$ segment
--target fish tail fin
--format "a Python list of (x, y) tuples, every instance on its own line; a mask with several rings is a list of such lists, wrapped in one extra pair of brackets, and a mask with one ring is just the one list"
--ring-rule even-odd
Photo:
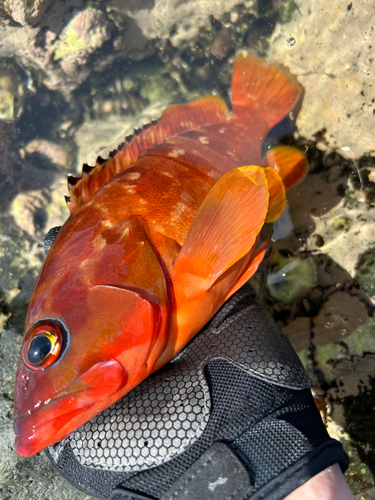
[(232, 108), (235, 115), (239, 117), (246, 117), (250, 113), (254, 113), (265, 121), (270, 129), (290, 113), (293, 108), (300, 102), (303, 92), (302, 88), (297, 81), (295, 77), (290, 74), (288, 70), (275, 64), (271, 64), (260, 58), (241, 52), (236, 57), (233, 68), (232, 85)]

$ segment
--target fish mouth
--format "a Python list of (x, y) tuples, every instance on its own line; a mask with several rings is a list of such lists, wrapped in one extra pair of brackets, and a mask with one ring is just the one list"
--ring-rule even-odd
[(109, 406), (118, 399), (117, 393), (125, 386), (128, 378), (127, 373), (119, 362), (114, 359), (96, 364), (83, 374), (55, 395), (52, 400), (30, 413), (16, 414), (14, 425), (16, 435), (15, 446), (17, 453), (22, 456), (31, 456), (45, 448), (62, 440), (72, 432)]

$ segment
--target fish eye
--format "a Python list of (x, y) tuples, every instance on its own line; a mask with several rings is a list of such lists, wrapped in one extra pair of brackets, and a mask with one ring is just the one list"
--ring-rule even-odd
[(22, 354), (23, 361), (27, 368), (34, 370), (42, 370), (52, 365), (58, 359), (62, 346), (62, 334), (58, 325), (50, 323), (45, 323), (33, 328), (28, 335), (28, 339), (24, 346)]

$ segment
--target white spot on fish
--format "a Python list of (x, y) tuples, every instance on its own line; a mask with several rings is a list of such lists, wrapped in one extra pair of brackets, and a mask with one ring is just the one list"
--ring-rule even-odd
[(218, 131), (220, 134), (224, 134), (226, 130), (224, 127), (222, 128)]
[(143, 199), (139, 199), (139, 201), (142, 205), (146, 205), (147, 204), (147, 200)]
[(174, 212), (171, 215), (171, 221), (175, 221), (179, 219), (185, 210), (188, 208), (185, 203), (181, 202), (177, 202), (179, 203), (176, 203)]
[(132, 189), (137, 187), (137, 185), (135, 184), (131, 185), (131, 184), (127, 185), (124, 185), (124, 188), (127, 190), (132, 190)]
[(125, 174), (123, 178), (127, 180), (137, 180), (140, 176), (141, 175), (140, 172), (130, 172), (126, 174)]
[(235, 158), (235, 152), (231, 151), (227, 151), (227, 154), (233, 158)]
[(169, 177), (173, 177), (171, 173), (167, 171), (163, 171), (162, 173), (161, 171), (162, 175), (164, 175)]
[(191, 201), (192, 197), (189, 193), (183, 192), (181, 195), (181, 199), (185, 200), (186, 201)]
[(200, 144), (205, 144), (203, 145), (209, 144), (209, 142), (207, 138), (208, 137), (202, 136), (200, 136), (198, 140), (202, 143)]
[(110, 229), (108, 228), (112, 227), (112, 222), (109, 220), (103, 219), (101, 223), (101, 227), (102, 226), (106, 229)]
[[(107, 243), (104, 237), (101, 236), (103, 235), (99, 235), (94, 239), (93, 244), (94, 248), (99, 251), (103, 249), (107, 244)], [(87, 264), (87, 260), (82, 260), (84, 261), (80, 262), (79, 267), (84, 269), (85, 268)], [(112, 227), (112, 224), (108, 223), (109, 224), (105, 224), (105, 226), (108, 228)], [(103, 224), (104, 226), (104, 221), (103, 222), (102, 226)]]
[(175, 158), (179, 156), (184, 154), (186, 152), (182, 149), (174, 149), (174, 150), (169, 152), (168, 155), (170, 157)]

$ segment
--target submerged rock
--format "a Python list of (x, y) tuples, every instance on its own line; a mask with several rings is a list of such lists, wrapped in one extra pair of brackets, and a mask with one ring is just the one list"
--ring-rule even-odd
[(200, 28), (208, 25), (211, 15), (218, 19), (226, 12), (228, 12), (240, 2), (236, 0), (219, 1), (215, 0), (195, 0), (187, 2), (182, 2), (179, 0), (171, 0), (167, 2), (164, 0), (155, 0), (151, 8), (151, 2), (147, 2), (148, 7), (145, 7), (146, 2), (142, 2), (138, 5), (128, 2), (126, 10), (127, 15), (135, 19), (144, 36), (148, 39), (155, 39), (160, 38), (169, 39), (174, 47), (176, 47), (192, 39), (197, 36)]
[(315, 286), (317, 282), (316, 265), (311, 257), (303, 258), (291, 256), (278, 252), (272, 257), (270, 271), (267, 277), (266, 284), (268, 290), (271, 296), (278, 301), (284, 304), (290, 304), (295, 298), (299, 296), (305, 291)]
[(4, 8), (8, 15), (17, 23), (23, 25), (28, 24), (33, 25), (37, 23), (40, 19), (53, 0), (4, 0)]
[[(319, 216), (311, 215), (315, 225), (314, 232), (307, 238), (307, 248), (311, 251), (317, 251), (327, 254), (353, 277), (365, 283), (366, 277), (366, 262), (370, 265), (371, 260), (368, 247), (375, 241), (375, 207), (366, 201), (366, 191), (361, 188), (357, 189), (351, 182), (347, 188), (346, 194), (339, 203), (324, 214)], [(372, 297), (374, 293), (371, 283), (371, 272), (366, 282)], [(323, 236), (323, 244), (318, 246), (315, 235)]]
[(373, 247), (363, 253), (359, 256), (356, 265), (354, 278), (358, 281), (359, 284), (374, 301), (375, 299), (375, 248)]
[(291, 20), (285, 24), (278, 24), (271, 38), (268, 57), (288, 66), (292, 73), (297, 75), (305, 90), (303, 106), (297, 122), (300, 134), (309, 138), (322, 129), (326, 130), (324, 137), (328, 147), (338, 149), (349, 158), (357, 158), (363, 154), (375, 150), (374, 119), (375, 106), (374, 65), (374, 55), (373, 25), (375, 14), (375, 4), (371, 0), (344, 2), (340, 0), (315, 0), (301, 3), (293, 12)]
[(66, 26), (53, 46), (53, 57), (55, 61), (59, 61), (65, 73), (69, 76), (74, 76), (78, 70), (78, 66), (86, 64), (90, 55), (102, 46), (104, 42), (110, 38), (110, 31), (107, 19), (105, 15), (102, 11), (88, 7), (88, 8), (77, 13)]
[(21, 75), (21, 71), (14, 63), (3, 61), (5, 62), (0, 62), (0, 120), (9, 121), (16, 121), (21, 116), (23, 109), (26, 91), (25, 80)]
[(328, 391), (326, 397), (329, 407), (327, 419), (327, 427), (331, 436), (341, 441), (349, 456), (349, 467), (345, 475), (351, 489), (358, 500), (374, 498), (375, 491), (373, 469), (373, 452), (375, 445), (373, 426), (373, 410), (375, 403), (375, 389), (374, 368), (375, 357), (372, 353), (361, 357), (355, 356), (351, 359), (344, 359), (335, 367), (336, 382)]

